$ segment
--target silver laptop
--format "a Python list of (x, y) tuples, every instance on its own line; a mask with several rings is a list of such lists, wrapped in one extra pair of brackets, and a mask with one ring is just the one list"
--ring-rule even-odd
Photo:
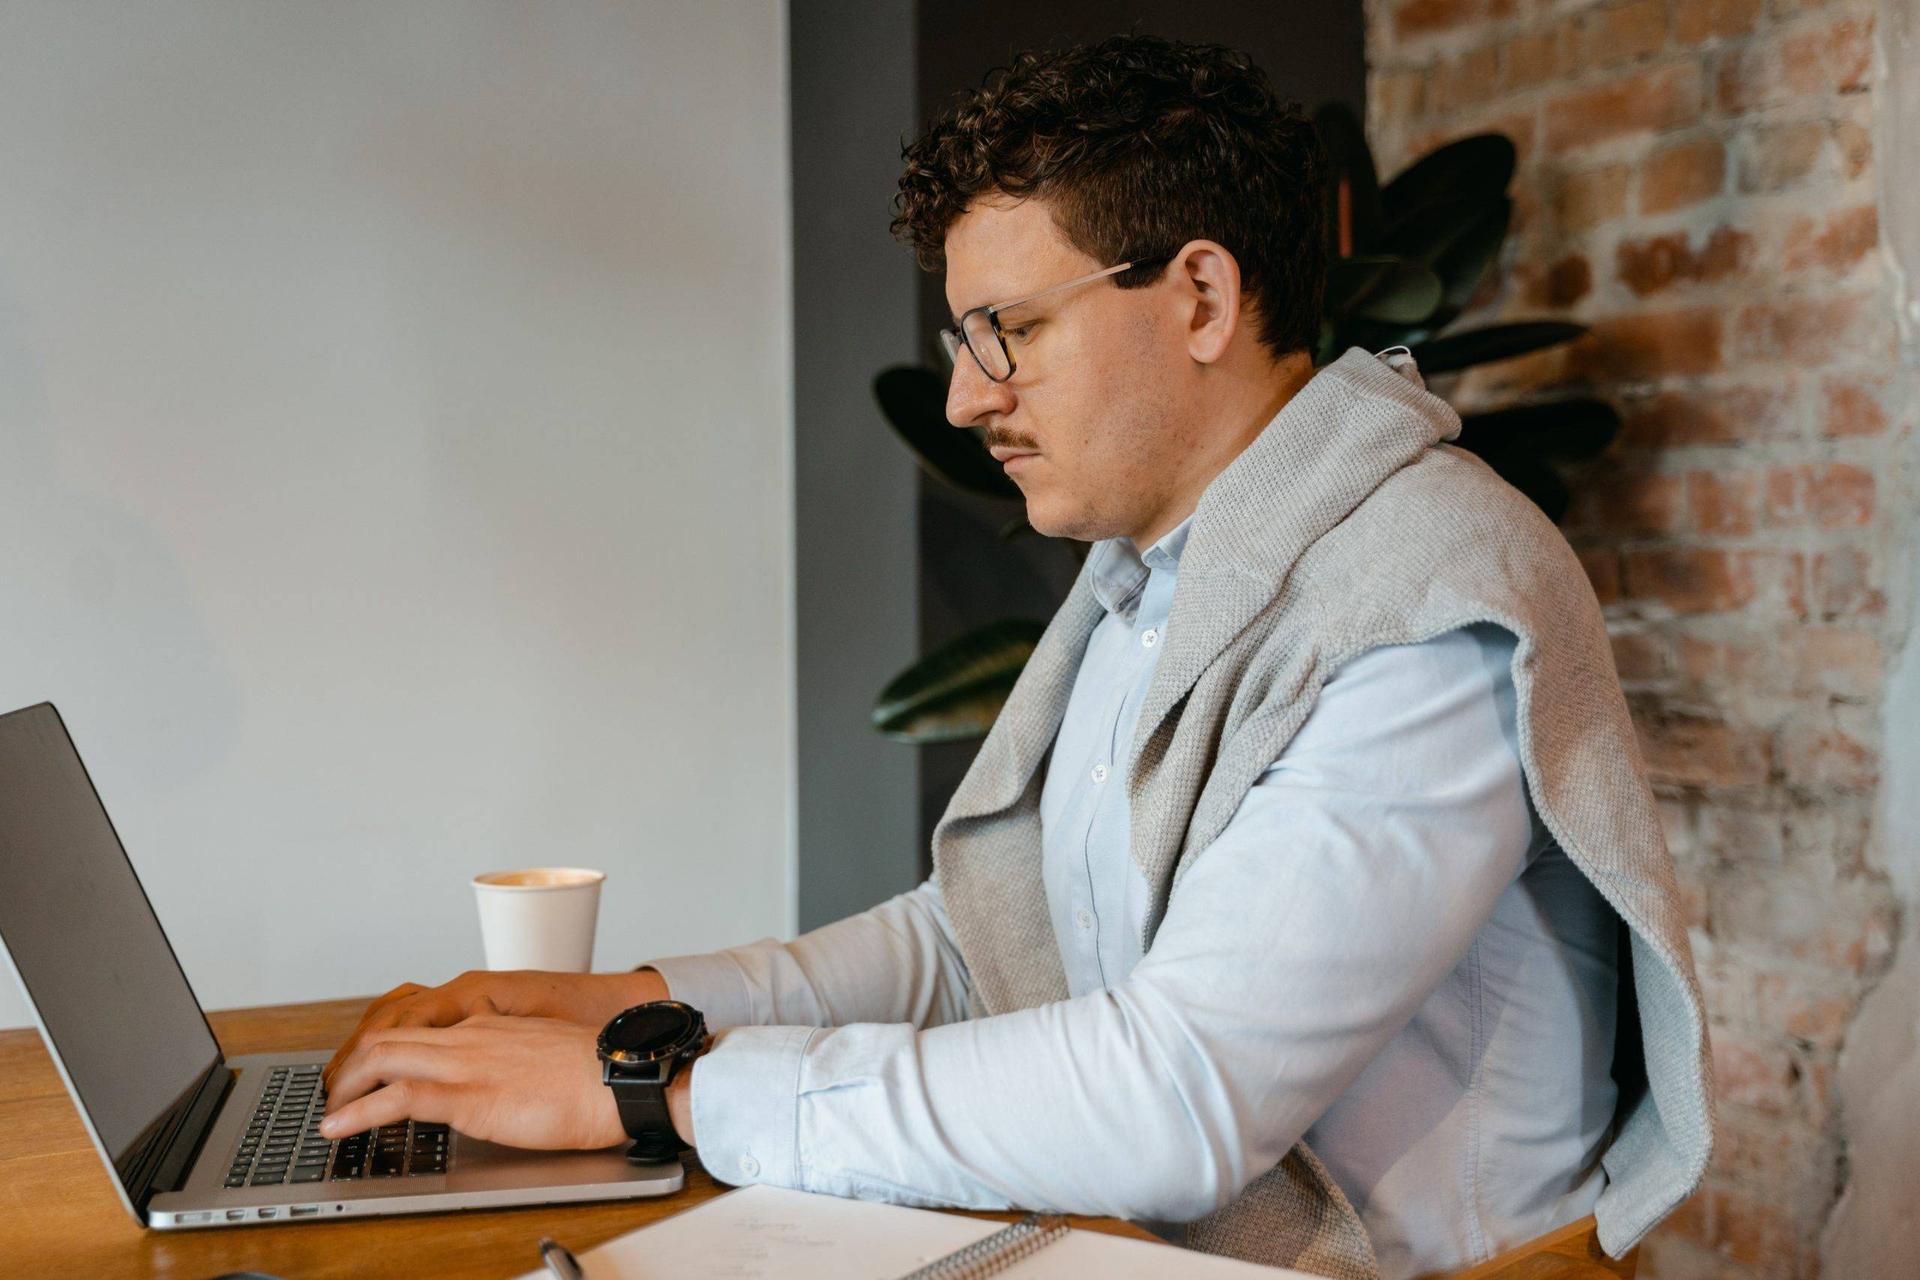
[(203, 1227), (664, 1195), (684, 1186), (681, 1164), (629, 1164), (621, 1146), (598, 1152), (534, 1152), (499, 1146), (433, 1125), (402, 1124), (330, 1142), (317, 1133), (325, 1101), (319, 1075), (327, 1050), (224, 1058), (56, 709), (45, 703), (0, 716), (0, 933), (49, 1051), (127, 1209), (143, 1224), (158, 1228)]

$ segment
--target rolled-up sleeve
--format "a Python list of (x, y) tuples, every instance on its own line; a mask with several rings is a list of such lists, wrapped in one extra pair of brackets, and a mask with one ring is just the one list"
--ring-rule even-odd
[(1282, 1157), (1461, 960), (1505, 889), (1525, 867), (1531, 824), (1512, 726), (1511, 686), (1499, 646), (1424, 644), (1375, 648), (1336, 671), (1304, 725), (1252, 788), (1219, 838), (1192, 858), (1151, 948), (1122, 981), (1103, 991), (1004, 1015), (919, 1028), (904, 1020), (813, 1029), (745, 1028), (722, 1035), (694, 1070), (692, 1094), (700, 1153), (715, 1176), (902, 1203), (1055, 1210), (1167, 1221), (1187, 1221), (1221, 1206)]

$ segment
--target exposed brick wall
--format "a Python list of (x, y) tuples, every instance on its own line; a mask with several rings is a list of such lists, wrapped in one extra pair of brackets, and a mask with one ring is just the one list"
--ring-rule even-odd
[(1565, 526), (1601, 598), (1679, 868), (1709, 1007), (1720, 1098), (1719, 1146), (1704, 1190), (1648, 1238), (1640, 1273), (1647, 1278), (1818, 1275), (1822, 1229), (1847, 1178), (1846, 1129), (1832, 1093), (1836, 1062), (1863, 996), (1889, 965), (1903, 921), (1873, 836), (1886, 670), (1907, 629), (1902, 540), (1911, 532), (1914, 380), (1898, 368), (1892, 285), (1881, 254), (1875, 167), (1875, 6), (1851, 0), (1367, 0), (1371, 131), (1384, 177), (1441, 141), (1490, 128), (1510, 134), (1520, 149), (1516, 219), (1499, 280), (1458, 327), (1498, 317), (1573, 316), (1596, 332), (1573, 348), (1471, 372), (1443, 391), (1464, 409), (1590, 386), (1623, 408), (1627, 425), (1607, 456), (1569, 477), (1578, 492)]

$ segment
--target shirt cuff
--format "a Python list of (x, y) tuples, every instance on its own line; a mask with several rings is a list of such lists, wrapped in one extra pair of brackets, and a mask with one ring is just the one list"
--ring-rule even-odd
[(655, 959), (640, 967), (656, 969), (666, 983), (670, 998), (700, 1010), (709, 1029), (714, 1030), (751, 1024), (753, 1017), (751, 994), (741, 966), (723, 952)]
[(709, 1051), (693, 1062), (690, 1087), (694, 1134), (700, 1161), (713, 1177), (736, 1186), (762, 1182), (804, 1190), (797, 1141), (799, 1074), (806, 1048), (820, 1028), (793, 1026), (738, 1027), (716, 1036)]

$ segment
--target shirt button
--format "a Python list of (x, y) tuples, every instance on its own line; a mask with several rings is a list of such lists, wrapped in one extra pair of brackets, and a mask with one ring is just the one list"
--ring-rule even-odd
[(1158, 635), (1158, 630), (1150, 628), (1143, 633), (1141, 638), (1142, 647), (1151, 648), (1157, 643)]
[(1086, 908), (1076, 910), (1075, 917), (1076, 923), (1080, 929), (1087, 930), (1091, 928), (1093, 922), (1091, 914)]
[(1094, 766), (1091, 771), (1091, 778), (1096, 783), (1103, 783), (1108, 774), (1108, 768), (1106, 764), (1102, 763)]
[(739, 1157), (738, 1165), (741, 1173), (750, 1178), (758, 1176), (760, 1170), (760, 1165), (756, 1158), (749, 1154), (744, 1154)]

